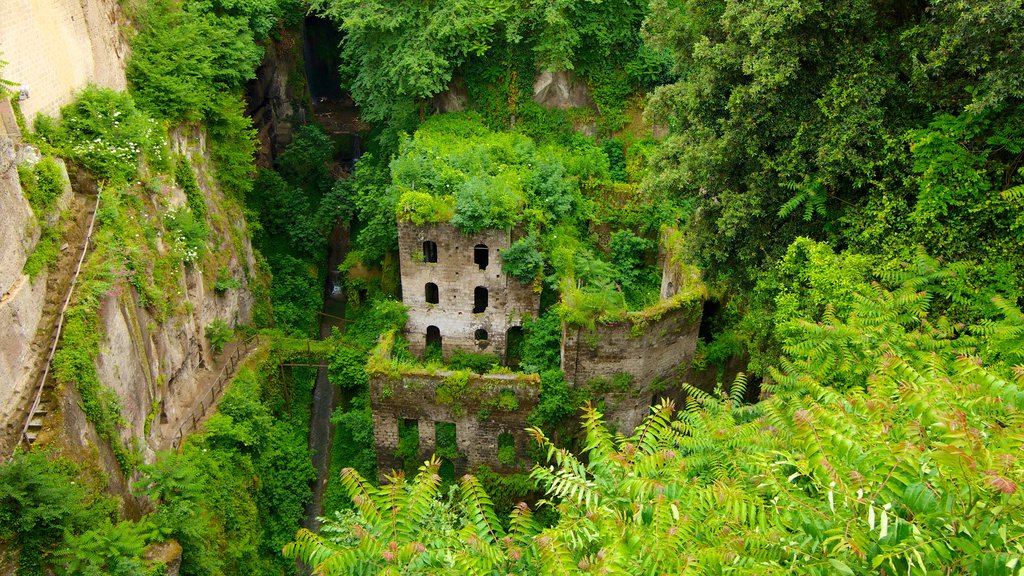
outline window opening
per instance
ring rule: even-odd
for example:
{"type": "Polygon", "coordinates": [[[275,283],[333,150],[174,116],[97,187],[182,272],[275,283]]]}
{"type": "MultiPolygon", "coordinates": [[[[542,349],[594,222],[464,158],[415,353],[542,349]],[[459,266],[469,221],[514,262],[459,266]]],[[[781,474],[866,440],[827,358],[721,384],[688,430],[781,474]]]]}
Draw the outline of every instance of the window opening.
{"type": "Polygon", "coordinates": [[[489,250],[487,246],[483,244],[479,244],[474,247],[474,261],[478,266],[480,270],[485,270],[489,263],[489,250]]]}
{"type": "Polygon", "coordinates": [[[484,341],[488,340],[488,332],[484,329],[477,329],[474,334],[474,338],[479,341],[484,341]]]}
{"type": "Polygon", "coordinates": [[[482,313],[488,308],[488,290],[484,287],[476,287],[474,291],[474,302],[473,313],[482,313]]]}
{"type": "Polygon", "coordinates": [[[431,263],[437,263],[437,246],[435,242],[427,240],[423,242],[423,254],[424,262],[431,263]]]}
{"type": "Polygon", "coordinates": [[[434,283],[430,282],[425,285],[425,299],[428,304],[439,304],[439,293],[438,286],[434,283]]]}
{"type": "Polygon", "coordinates": [[[406,473],[410,477],[416,474],[420,461],[420,446],[419,429],[418,420],[403,418],[398,420],[398,446],[395,452],[395,456],[401,459],[403,468],[406,473]]]}
{"type": "Polygon", "coordinates": [[[509,466],[515,464],[516,459],[515,438],[511,433],[503,432],[498,435],[498,446],[497,457],[499,462],[504,465],[509,466]]]}

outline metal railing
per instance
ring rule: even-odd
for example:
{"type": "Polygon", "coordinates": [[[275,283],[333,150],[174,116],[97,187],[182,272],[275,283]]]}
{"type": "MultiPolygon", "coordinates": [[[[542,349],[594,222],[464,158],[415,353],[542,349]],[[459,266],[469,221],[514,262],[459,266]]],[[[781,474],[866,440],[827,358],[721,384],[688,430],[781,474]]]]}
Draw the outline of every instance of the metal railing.
{"type": "Polygon", "coordinates": [[[246,339],[233,353],[229,355],[227,361],[212,384],[198,404],[193,405],[189,415],[183,419],[171,441],[172,450],[179,448],[183,438],[194,431],[199,424],[205,419],[207,411],[217,403],[225,387],[232,379],[240,361],[249,354],[252,349],[260,345],[260,337],[258,333],[246,339]]]}
{"type": "Polygon", "coordinates": [[[18,447],[23,443],[27,445],[32,443],[28,433],[32,421],[35,417],[40,405],[45,384],[50,371],[52,362],[62,331],[67,309],[70,303],[84,261],[90,246],[101,195],[97,194],[89,226],[79,259],[62,307],[60,311],[58,322],[49,354],[46,361],[43,373],[40,377],[35,396],[18,441],[18,447]]]}

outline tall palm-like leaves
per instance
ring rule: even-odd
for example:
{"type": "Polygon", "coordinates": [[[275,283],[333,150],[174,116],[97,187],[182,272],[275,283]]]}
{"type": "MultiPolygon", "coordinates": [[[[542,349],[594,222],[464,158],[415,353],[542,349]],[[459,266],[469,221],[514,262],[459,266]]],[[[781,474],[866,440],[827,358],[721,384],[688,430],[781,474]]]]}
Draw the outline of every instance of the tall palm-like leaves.
{"type": "Polygon", "coordinates": [[[598,409],[588,406],[583,411],[584,447],[579,455],[553,445],[538,428],[531,431],[547,457],[531,474],[548,495],[539,505],[555,507],[559,520],[542,530],[524,504],[514,510],[508,534],[502,531],[487,497],[472,477],[462,479],[459,507],[436,501],[436,464],[427,463],[411,487],[398,477],[391,486],[373,488],[346,477],[360,513],[341,538],[324,539],[304,533],[292,548],[326,574],[431,573],[504,574],[912,574],[1019,574],[1024,554],[1024,470],[1024,372],[1013,344],[1020,337],[1013,320],[1024,317],[1010,302],[996,302],[1001,318],[975,328],[955,326],[931,314],[927,282],[920,275],[907,277],[895,292],[872,286],[842,319],[831,312],[822,324],[793,322],[787,360],[772,372],[774,382],[763,385],[770,397],[755,406],[742,405],[747,380],[741,376],[726,393],[691,390],[684,410],[662,401],[630,437],[610,434],[598,409]],[[420,520],[432,506],[448,515],[444,523],[399,522],[396,515],[420,520]]]}

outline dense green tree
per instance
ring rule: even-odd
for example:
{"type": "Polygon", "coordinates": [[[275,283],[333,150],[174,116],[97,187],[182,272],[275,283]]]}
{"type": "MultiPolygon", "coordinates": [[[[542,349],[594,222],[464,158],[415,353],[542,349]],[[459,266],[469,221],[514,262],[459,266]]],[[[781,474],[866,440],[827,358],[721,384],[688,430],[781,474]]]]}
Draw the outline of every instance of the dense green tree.
{"type": "MultiPolygon", "coordinates": [[[[1013,224],[1018,202],[999,193],[1023,181],[1018,166],[1022,148],[1019,52],[1012,49],[1024,11],[1017,2],[885,2],[850,0],[828,4],[816,0],[743,2],[715,1],[654,2],[646,27],[654,44],[674,51],[679,81],[656,91],[648,113],[671,126],[671,134],[657,152],[648,183],[651,188],[685,195],[697,203],[690,230],[697,256],[711,276],[750,286],[760,270],[781,256],[794,237],[804,235],[900,260],[910,258],[917,244],[948,260],[1020,262],[1020,232],[1013,224]]],[[[1011,283],[1020,286],[1022,273],[1018,266],[1011,283]]]]}

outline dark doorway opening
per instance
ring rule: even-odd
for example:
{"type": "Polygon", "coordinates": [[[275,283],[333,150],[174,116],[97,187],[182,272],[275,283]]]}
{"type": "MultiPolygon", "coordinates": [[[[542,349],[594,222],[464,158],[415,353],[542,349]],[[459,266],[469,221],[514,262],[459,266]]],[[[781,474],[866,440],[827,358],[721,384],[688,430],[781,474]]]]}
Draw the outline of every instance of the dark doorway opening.
{"type": "Polygon", "coordinates": [[[512,368],[518,368],[521,360],[524,335],[522,327],[514,326],[508,329],[506,335],[506,365],[512,368]]]}
{"type": "Polygon", "coordinates": [[[484,287],[476,287],[474,291],[474,299],[473,314],[484,312],[488,306],[488,290],[484,287]]]}
{"type": "Polygon", "coordinates": [[[443,355],[443,348],[442,337],[439,328],[435,326],[428,326],[426,333],[426,351],[425,356],[430,357],[435,355],[439,357],[443,355]]]}

